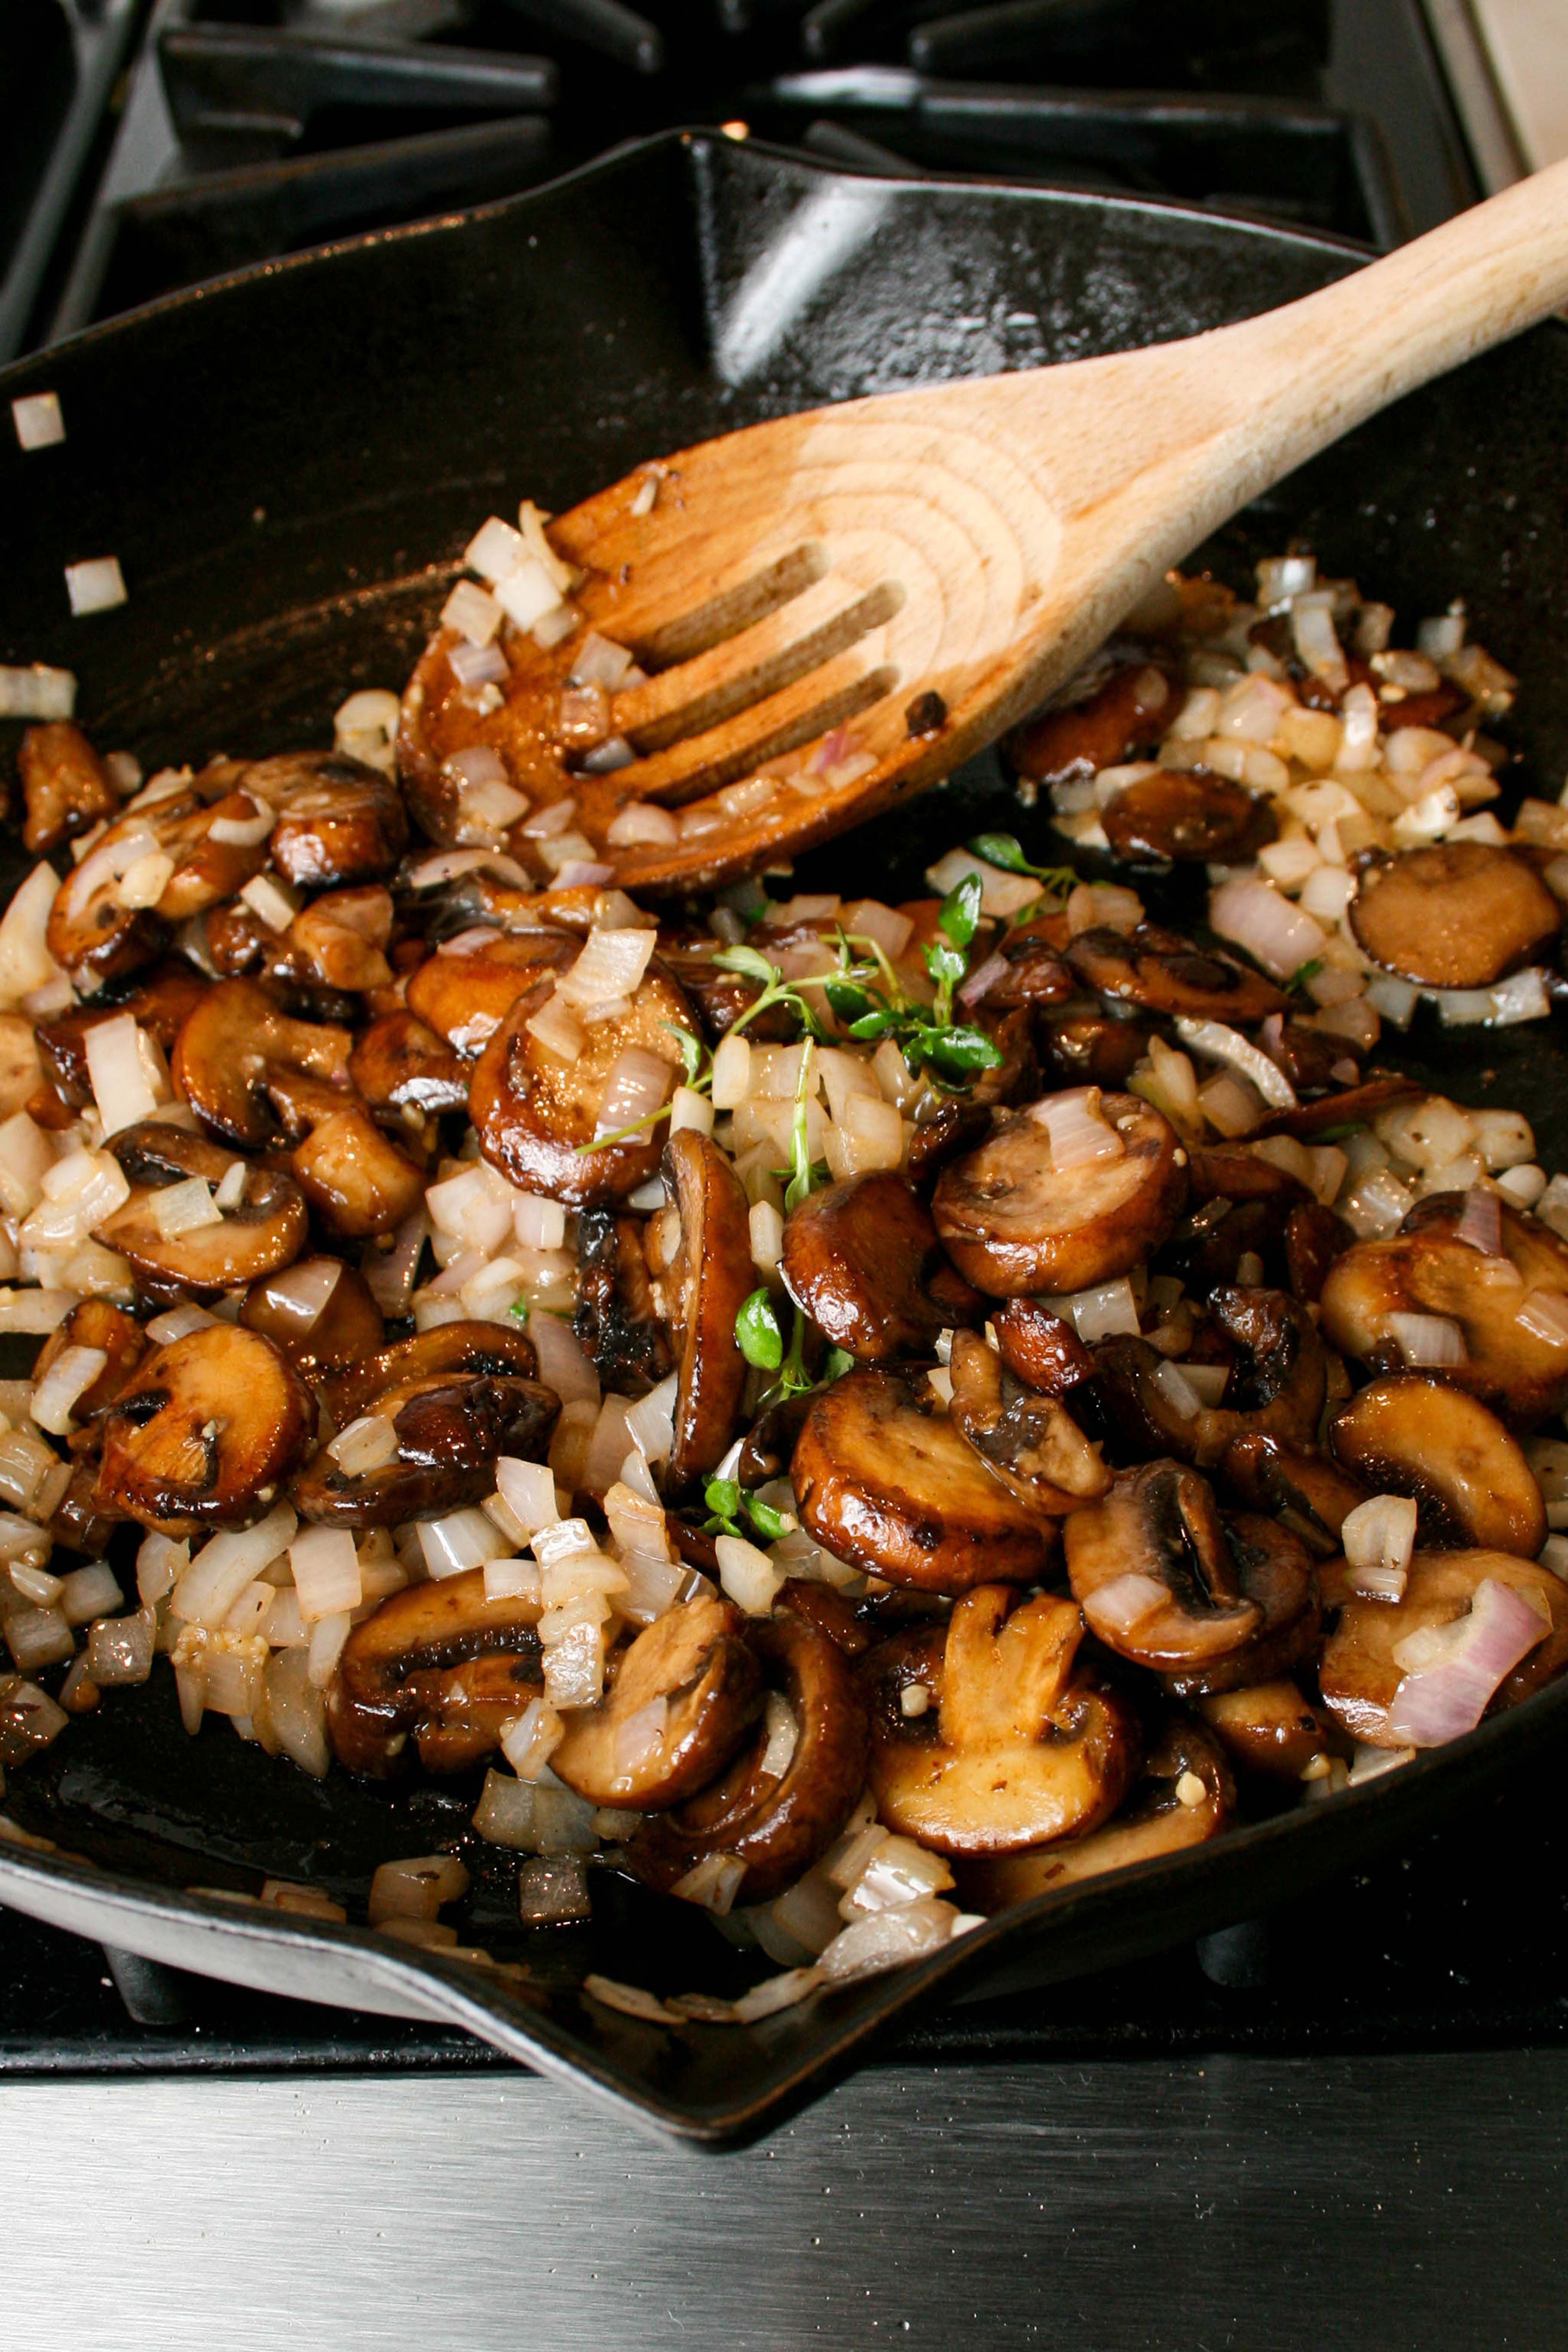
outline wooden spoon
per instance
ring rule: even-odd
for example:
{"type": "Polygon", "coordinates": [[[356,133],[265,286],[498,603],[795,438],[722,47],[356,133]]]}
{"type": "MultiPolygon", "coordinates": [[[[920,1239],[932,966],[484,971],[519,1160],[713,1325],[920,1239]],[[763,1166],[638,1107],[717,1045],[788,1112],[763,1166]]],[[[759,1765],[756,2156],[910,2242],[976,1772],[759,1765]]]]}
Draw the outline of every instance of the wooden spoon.
{"type": "MultiPolygon", "coordinates": [[[[643,467],[551,522],[554,548],[587,575],[574,599],[595,629],[633,649],[648,679],[612,697],[610,726],[639,756],[592,782],[569,775],[540,714],[565,674],[573,646],[515,669],[506,708],[479,730],[508,749],[534,803],[569,790],[598,856],[630,890],[715,885],[793,855],[937,781],[1058,688],[1165,571],[1245,503],[1373,412],[1568,302],[1568,163],[1558,163],[1316,294],[1237,325],[1130,353],[857,400],[754,425],[643,467]],[[609,822],[632,801],[683,813],[679,839],[600,847],[609,822]]],[[[426,657],[404,748],[426,771],[444,747],[430,726],[449,674],[439,638],[426,657]]]]}

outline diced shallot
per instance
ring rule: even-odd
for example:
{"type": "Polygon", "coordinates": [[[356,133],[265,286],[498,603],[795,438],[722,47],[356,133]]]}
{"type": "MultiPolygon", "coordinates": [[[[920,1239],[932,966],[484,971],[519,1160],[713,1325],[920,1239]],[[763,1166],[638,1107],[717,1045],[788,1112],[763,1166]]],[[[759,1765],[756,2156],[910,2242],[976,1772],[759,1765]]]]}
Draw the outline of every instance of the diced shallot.
{"type": "MultiPolygon", "coordinates": [[[[595,1140],[643,1124],[664,1106],[675,1074],[671,1063],[642,1047],[626,1047],[613,1066],[606,1078],[595,1128],[595,1140]]],[[[651,934],[622,932],[610,935],[618,939],[647,940],[651,934]]]]}
{"type": "Polygon", "coordinates": [[[1169,1601],[1169,1593],[1162,1580],[1138,1570],[1130,1570],[1098,1586],[1084,1602],[1084,1614],[1093,1629],[1109,1637],[1123,1635],[1169,1601]]]}
{"type": "Polygon", "coordinates": [[[1100,1089],[1093,1087],[1071,1089],[1047,1097],[1033,1106],[1028,1116],[1047,1130],[1053,1170],[1060,1172],[1124,1155],[1125,1145],[1120,1133],[1102,1115],[1100,1089]]]}
{"type": "Polygon", "coordinates": [[[1458,1367],[1468,1361],[1462,1328],[1449,1318],[1394,1311],[1385,1317],[1389,1333],[1398,1343],[1406,1364],[1426,1368],[1458,1367]]]}
{"type": "Polygon", "coordinates": [[[1552,1629],[1543,1604],[1510,1585],[1489,1577],[1479,1585],[1468,1614],[1451,1629],[1438,1658],[1405,1675],[1388,1708],[1386,1727],[1392,1740],[1417,1748],[1441,1745],[1475,1728],[1504,1680],[1552,1629]]]}
{"type": "Polygon", "coordinates": [[[1416,1532],[1417,1507],[1414,1500],[1394,1495],[1378,1495],[1352,1509],[1345,1518],[1341,1537],[1351,1574],[1351,1588],[1364,1596],[1397,1601],[1403,1597],[1416,1532]]]}

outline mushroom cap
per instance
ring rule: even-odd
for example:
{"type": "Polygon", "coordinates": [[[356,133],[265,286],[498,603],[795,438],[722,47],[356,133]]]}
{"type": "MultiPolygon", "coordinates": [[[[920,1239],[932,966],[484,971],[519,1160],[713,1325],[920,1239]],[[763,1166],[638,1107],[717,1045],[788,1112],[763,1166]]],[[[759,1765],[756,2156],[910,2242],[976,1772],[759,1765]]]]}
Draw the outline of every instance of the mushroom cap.
{"type": "Polygon", "coordinates": [[[1466,1200],[1459,1192],[1423,1197],[1392,1237],[1355,1243],[1329,1270],[1321,1302],[1321,1329],[1331,1347],[1378,1370],[1401,1370],[1404,1361],[1387,1318],[1392,1312],[1416,1312],[1452,1319],[1462,1328],[1468,1361],[1444,1369],[1445,1379],[1486,1402],[1512,1428],[1528,1430],[1568,1402],[1568,1340],[1547,1337],[1520,1322],[1519,1312],[1536,1291],[1568,1299],[1568,1246],[1541,1220],[1500,1202],[1501,1257],[1489,1256],[1456,1238],[1466,1200]]]}
{"type": "Polygon", "coordinates": [[[1104,805],[1100,814],[1113,856],[1134,862],[1243,864],[1277,835],[1278,825],[1271,807],[1238,784],[1203,769],[1175,772],[1163,769],[1121,787],[1104,805]]]}
{"type": "Polygon", "coordinates": [[[1075,936],[1067,949],[1068,961],[1083,986],[1114,1003],[1133,1004],[1163,1014],[1215,1020],[1243,1028],[1289,1007],[1289,996],[1254,970],[1216,950],[1198,949],[1184,936],[1142,923],[1129,934],[1104,926],[1088,928],[1075,936]]]}
{"type": "Polygon", "coordinates": [[[506,1721],[517,1717],[542,1689],[537,1602],[517,1597],[486,1598],[483,1569],[411,1586],[391,1596],[350,1633],[327,1696],[327,1728],[334,1752],[349,1770],[381,1777],[397,1769],[411,1733],[426,1762],[456,1769],[498,1744],[506,1721]],[[460,1735],[443,1743],[443,1730],[460,1735]]]}
{"type": "Polygon", "coordinates": [[[266,1094],[268,1077],[280,1073],[301,1075],[346,1093],[352,1034],[346,1028],[300,1021],[284,1013],[279,990],[250,979],[233,979],[208,987],[183,1026],[170,1064],[177,1089],[191,1105],[209,1132],[234,1145],[258,1150],[277,1139],[280,1124],[266,1094]]]}
{"type": "Polygon", "coordinates": [[[279,813],[267,845],[270,861],[289,882],[310,889],[341,888],[376,882],[392,873],[407,843],[408,830],[402,798],[395,784],[375,769],[336,751],[288,753],[246,764],[240,779],[243,789],[279,813]]]}
{"type": "Polygon", "coordinates": [[[1532,866],[1509,847],[1470,841],[1447,841],[1369,859],[1361,871],[1357,891],[1347,912],[1357,942],[1374,961],[1421,985],[1443,989],[1482,989],[1551,953],[1561,926],[1563,908],[1532,866]]]}
{"type": "Polygon", "coordinates": [[[1387,1713],[1404,1675],[1392,1653],[1417,1630],[1444,1628],[1467,1612],[1482,1583],[1489,1580],[1511,1586],[1542,1602],[1550,1615],[1550,1630],[1503,1681],[1485,1711],[1489,1715],[1517,1704],[1562,1673],[1568,1661],[1568,1587],[1538,1563],[1487,1549],[1416,1552],[1412,1556],[1404,1595],[1396,1603],[1346,1593],[1322,1653],[1318,1679],[1323,1706],[1351,1736],[1367,1745],[1388,1747],[1404,1744],[1387,1730],[1387,1713]]]}
{"type": "Polygon", "coordinates": [[[677,1074],[680,1062],[671,1030],[697,1033],[696,1015],[655,957],[627,1014],[590,1024],[579,1055],[569,1065],[552,1054],[531,1034],[526,1024],[542,1010],[555,983],[546,977],[520,997],[480,1055],[470,1087],[469,1109],[484,1157],[516,1186],[574,1207],[607,1206],[649,1180],[659,1165],[660,1141],[656,1124],[617,1143],[595,1144],[595,1129],[606,1082],[621,1054],[637,1048],[668,1063],[677,1074]]]}
{"type": "Polygon", "coordinates": [[[667,1190],[674,1194],[681,1239],[675,1257],[660,1277],[659,1289],[671,1299],[671,1336],[676,1347],[679,1376],[669,1480],[676,1493],[715,1468],[731,1442],[743,1399],[747,1369],[734,1332],[738,1311],[755,1286],[746,1195],[738,1176],[710,1139],[689,1129],[668,1139],[661,1161],[667,1190]]]}
{"type": "Polygon", "coordinates": [[[384,1339],[384,1320],[362,1273],[338,1260],[321,1257],[298,1261],[294,1270],[302,1275],[336,1269],[330,1296],[313,1318],[304,1316],[294,1289],[266,1276],[252,1283],[242,1304],[239,1319],[244,1328],[258,1330],[273,1341],[309,1380],[318,1380],[323,1373],[342,1370],[379,1350],[384,1339]]]}
{"type": "Polygon", "coordinates": [[[563,1739],[551,1756],[551,1769],[569,1788],[595,1805],[640,1811],[668,1810],[710,1783],[729,1765],[762,1709],[762,1675],[742,1613],[722,1598],[701,1596],[672,1608],[638,1633],[619,1660],[613,1685],[598,1706],[571,1712],[563,1739]],[[634,1718],[663,1701],[668,1711],[662,1725],[639,1741],[634,1718]]]}
{"type": "Polygon", "coordinates": [[[1072,1293],[1126,1274],[1163,1242],[1179,1216],[1186,1191],[1185,1160],[1173,1129],[1157,1111],[1135,1096],[1112,1094],[1102,1098],[1101,1114],[1121,1139],[1121,1152],[1064,1169],[1054,1167],[1047,1132],[1035,1109],[999,1124],[987,1142],[942,1171],[931,1204],[936,1228],[960,1274],[993,1297],[1072,1293]]]}
{"type": "Polygon", "coordinates": [[[962,1592],[977,1583],[1003,1579],[1026,1580],[1045,1574],[1058,1542],[1052,1522],[1039,1511],[1026,1508],[940,1409],[928,1382],[881,1368],[861,1368],[846,1374],[812,1398],[795,1446],[791,1474],[802,1522],[813,1538],[836,1556],[894,1583],[942,1593],[962,1592]]]}
{"type": "Polygon", "coordinates": [[[97,1237],[126,1257],[138,1275],[160,1290],[209,1295],[254,1281],[293,1262],[307,1239],[308,1218],[304,1201],[293,1181],[277,1171],[237,1160],[235,1154],[187,1130],[159,1120],[145,1120],[118,1131],[108,1146],[132,1186],[130,1197],[96,1229],[97,1237]],[[216,1189],[237,1164],[245,1168],[243,1198],[235,1208],[223,1210],[218,1222],[165,1235],[157,1218],[158,1194],[195,1176],[216,1189]]]}
{"type": "Polygon", "coordinates": [[[1518,1442],[1481,1401],[1440,1381],[1408,1372],[1375,1380],[1342,1405],[1329,1424],[1329,1442],[1335,1457],[1373,1492],[1411,1496],[1419,1505],[1419,1540],[1428,1548],[1480,1548],[1533,1559],[1540,1553],[1549,1528],[1542,1490],[1518,1442]]]}
{"type": "Polygon", "coordinates": [[[989,1913],[1085,1879],[1159,1859],[1208,1841],[1227,1826],[1234,1811],[1236,1789],[1217,1741],[1187,1716],[1172,1717],[1148,1750],[1118,1813],[1100,1827],[1018,1853],[963,1862],[958,1873],[963,1898],[989,1913]],[[1177,1790],[1192,1779],[1202,1783],[1202,1794],[1192,1803],[1177,1790]]]}
{"type": "Polygon", "coordinates": [[[572,1327],[605,1386],[626,1397],[641,1397],[668,1374],[674,1360],[669,1331],[658,1311],[645,1254],[643,1221],[605,1209],[580,1211],[577,1223],[578,1285],[572,1327]]]}
{"type": "Polygon", "coordinates": [[[1328,1753],[1331,1736],[1327,1723],[1293,1681],[1282,1677],[1196,1698],[1196,1708],[1233,1762],[1243,1769],[1298,1786],[1312,1759],[1328,1753]]]}
{"type": "Polygon", "coordinates": [[[404,1007],[377,1016],[359,1035],[349,1056],[348,1070],[352,1083],[371,1108],[384,1111],[411,1109],[427,1118],[467,1108],[470,1070],[447,1044],[412,1012],[404,1007]]]}
{"type": "Polygon", "coordinates": [[[532,1342],[521,1328],[479,1320],[460,1318],[384,1347],[321,1382],[324,1400],[339,1428],[371,1409],[376,1400],[399,1384],[444,1375],[478,1374],[532,1380],[538,1375],[538,1358],[532,1342]]]}
{"type": "Polygon", "coordinates": [[[92,1030],[105,1021],[129,1013],[167,1055],[172,1052],[186,1019],[211,987],[206,978],[188,964],[174,960],[139,973],[133,984],[110,982],[91,1002],[37,1025],[35,1031],[40,1061],[63,1100],[78,1108],[92,1104],[93,1094],[87,1057],[87,1039],[92,1030]]]}
{"type": "Polygon", "coordinates": [[[583,943],[567,931],[542,929],[513,933],[491,931],[479,946],[464,940],[465,952],[454,953],[439,948],[425,959],[409,979],[405,997],[408,1009],[466,1060],[477,1058],[505,1022],[516,1001],[547,976],[574,961],[583,943]]]}
{"type": "Polygon", "coordinates": [[[1340,1552],[1342,1523],[1351,1511],[1370,1498],[1368,1489],[1323,1454],[1267,1435],[1246,1434],[1232,1440],[1219,1465],[1220,1475],[1247,1505],[1274,1517],[1321,1559],[1340,1552]]]}
{"type": "Polygon", "coordinates": [[[939,1331],[955,1326],[976,1326],[984,1317],[984,1302],[945,1258],[930,1213],[906,1177],[886,1171],[853,1176],[809,1194],[785,1220],[781,1270],[788,1293],[829,1340],[865,1363],[931,1352],[939,1331]]]}
{"type": "Polygon", "coordinates": [[[841,1832],[865,1784],[869,1736],[865,1701],[851,1667],[832,1638],[790,1612],[751,1622],[746,1633],[769,1686],[782,1690],[798,1726],[795,1749],[781,1778],[761,1770],[767,1740],[760,1735],[721,1778],[677,1810],[647,1816],[627,1848],[627,1864],[643,1882],[666,1891],[707,1854],[724,1853],[746,1864],[737,1898],[749,1905],[772,1900],[816,1864],[841,1832]]]}
{"type": "Polygon", "coordinates": [[[306,1387],[282,1353],[260,1335],[219,1321],[156,1349],[144,1358],[105,1414],[102,1457],[96,1495],[99,1505],[176,1538],[205,1528],[247,1526],[265,1513],[302,1453],[314,1420],[314,1407],[306,1387]]]}
{"type": "Polygon", "coordinates": [[[869,1777],[880,1820],[943,1854],[1012,1853],[1091,1827],[1114,1811],[1133,1775],[1139,1748],[1135,1717],[1125,1700],[1073,1672],[1085,1625],[1076,1603],[1047,1593],[1022,1603],[1011,1587],[982,1584],[958,1601],[948,1624],[912,1628],[868,1652],[858,1669],[870,1706],[872,1741],[869,1777]],[[913,1717],[903,1713],[902,1693],[918,1684],[936,1702],[913,1717]]]}
{"type": "Polygon", "coordinates": [[[350,1473],[323,1446],[294,1478],[289,1495],[302,1518],[349,1528],[393,1527],[480,1504],[494,1489],[497,1459],[503,1454],[521,1459],[542,1459],[561,1407],[555,1392],[535,1381],[501,1376],[449,1374],[413,1380],[393,1386],[376,1398],[371,1410],[390,1423],[397,1445],[395,1456],[377,1468],[350,1473]]]}
{"type": "Polygon", "coordinates": [[[1005,1368],[1000,1355],[973,1332],[956,1331],[951,1353],[952,1421],[991,1469],[1028,1508],[1063,1516],[1106,1493],[1113,1475],[1064,1404],[1021,1384],[1005,1368]]]}

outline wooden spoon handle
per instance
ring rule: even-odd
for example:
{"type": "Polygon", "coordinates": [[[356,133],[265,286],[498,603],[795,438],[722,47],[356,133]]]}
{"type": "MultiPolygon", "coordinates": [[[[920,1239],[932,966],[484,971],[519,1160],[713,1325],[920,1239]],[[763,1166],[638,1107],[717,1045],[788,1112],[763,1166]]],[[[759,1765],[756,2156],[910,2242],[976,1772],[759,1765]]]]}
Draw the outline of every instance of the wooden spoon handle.
{"type": "Polygon", "coordinates": [[[1235,421],[1239,398],[1251,412],[1255,438],[1235,488],[1247,497],[1408,392],[1568,305],[1568,160],[1549,167],[1331,286],[1276,310],[1171,349],[1189,354],[1235,421]]]}

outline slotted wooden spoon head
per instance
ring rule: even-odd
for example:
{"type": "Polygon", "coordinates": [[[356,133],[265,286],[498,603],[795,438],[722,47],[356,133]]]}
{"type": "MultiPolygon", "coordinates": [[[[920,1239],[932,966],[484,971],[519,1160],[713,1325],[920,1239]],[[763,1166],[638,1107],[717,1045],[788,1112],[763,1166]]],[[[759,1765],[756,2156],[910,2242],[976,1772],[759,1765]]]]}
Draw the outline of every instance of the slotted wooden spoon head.
{"type": "Polygon", "coordinates": [[[1568,299],[1568,165],[1560,165],[1336,285],[1265,317],[1185,341],[1068,365],[862,400],[759,425],[643,468],[551,522],[551,543],[584,576],[573,597],[591,628],[633,652],[641,676],[584,718],[580,750],[561,748],[579,707],[563,698],[583,635],[546,652],[514,637],[502,706],[485,716],[451,674],[449,633],[432,640],[405,702],[403,755],[416,808],[458,840],[444,760],[479,742],[494,744],[531,806],[513,845],[567,795],[574,856],[634,891],[714,885],[787,858],[942,777],[1057,688],[1162,573],[1247,499],[1379,406],[1568,299]],[[584,772],[595,725],[635,754],[612,772],[584,772]]]}

